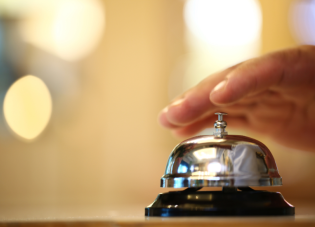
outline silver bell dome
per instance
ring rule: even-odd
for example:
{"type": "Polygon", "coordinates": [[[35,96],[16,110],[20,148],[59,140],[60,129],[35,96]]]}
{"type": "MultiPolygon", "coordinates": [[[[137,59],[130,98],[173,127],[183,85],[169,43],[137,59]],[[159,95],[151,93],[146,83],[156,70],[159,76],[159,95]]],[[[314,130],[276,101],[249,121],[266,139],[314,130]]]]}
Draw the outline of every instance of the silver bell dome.
{"type": "Polygon", "coordinates": [[[278,186],[282,185],[282,179],[279,174],[274,158],[268,148],[262,143],[254,139],[248,137],[237,135],[228,135],[225,129],[227,125],[223,118],[226,113],[216,113],[219,119],[214,123],[215,131],[212,136],[197,136],[184,141],[177,145],[171,153],[167,163],[165,173],[161,179],[161,187],[170,187],[174,188],[189,187],[236,187],[259,186],[278,186]]]}

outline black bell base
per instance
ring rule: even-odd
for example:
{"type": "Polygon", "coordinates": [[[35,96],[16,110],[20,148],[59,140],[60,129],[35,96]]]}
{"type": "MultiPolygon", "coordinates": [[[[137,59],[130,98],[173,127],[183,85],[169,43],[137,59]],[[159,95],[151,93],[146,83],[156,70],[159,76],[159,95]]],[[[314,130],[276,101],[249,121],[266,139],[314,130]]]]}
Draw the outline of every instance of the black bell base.
{"type": "Polygon", "coordinates": [[[295,207],[288,203],[279,192],[257,191],[253,190],[237,191],[231,191],[227,190],[223,191],[201,191],[186,190],[182,191],[175,191],[159,194],[156,199],[152,204],[145,208],[145,216],[152,217],[172,217],[205,216],[291,216],[295,214],[295,207]]]}

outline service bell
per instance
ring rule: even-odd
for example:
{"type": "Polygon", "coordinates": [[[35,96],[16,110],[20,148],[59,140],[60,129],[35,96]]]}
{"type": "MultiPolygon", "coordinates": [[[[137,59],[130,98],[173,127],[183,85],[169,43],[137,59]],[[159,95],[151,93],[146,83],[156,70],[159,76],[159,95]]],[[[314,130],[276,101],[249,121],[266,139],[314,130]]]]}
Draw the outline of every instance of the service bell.
{"type": "Polygon", "coordinates": [[[178,188],[188,187],[183,191],[175,191],[159,194],[155,201],[145,209],[145,216],[215,216],[226,215],[230,216],[247,215],[294,215],[295,209],[291,204],[287,203],[279,192],[258,191],[250,188],[252,186],[282,186],[282,179],[278,171],[274,158],[268,148],[262,143],[254,139],[245,136],[237,135],[229,135],[226,131],[227,123],[223,120],[223,116],[227,113],[216,113],[219,119],[214,123],[215,130],[212,136],[197,136],[186,140],[177,145],[170,154],[166,167],[165,172],[161,179],[161,187],[178,188]],[[223,191],[197,191],[203,187],[223,187],[223,191]]]}

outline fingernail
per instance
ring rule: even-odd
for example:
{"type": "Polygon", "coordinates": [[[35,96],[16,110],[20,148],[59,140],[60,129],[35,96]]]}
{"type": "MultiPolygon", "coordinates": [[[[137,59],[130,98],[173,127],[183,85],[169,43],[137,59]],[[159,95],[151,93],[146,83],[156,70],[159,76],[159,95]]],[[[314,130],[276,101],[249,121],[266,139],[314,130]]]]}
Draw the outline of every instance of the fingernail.
{"type": "Polygon", "coordinates": [[[161,112],[161,114],[164,113],[168,112],[168,108],[170,108],[168,106],[164,108],[161,112]]]}
{"type": "Polygon", "coordinates": [[[225,81],[222,81],[218,84],[217,84],[213,90],[215,92],[223,89],[225,86],[227,82],[227,80],[223,80],[225,81]]]}
{"type": "Polygon", "coordinates": [[[184,98],[180,98],[182,99],[179,99],[173,102],[169,105],[167,106],[163,109],[162,110],[159,115],[159,116],[163,116],[162,115],[167,113],[170,107],[176,106],[181,104],[184,100],[184,98]]]}
{"type": "Polygon", "coordinates": [[[182,98],[180,99],[175,101],[168,106],[173,106],[180,105],[184,100],[184,98],[182,98]]]}

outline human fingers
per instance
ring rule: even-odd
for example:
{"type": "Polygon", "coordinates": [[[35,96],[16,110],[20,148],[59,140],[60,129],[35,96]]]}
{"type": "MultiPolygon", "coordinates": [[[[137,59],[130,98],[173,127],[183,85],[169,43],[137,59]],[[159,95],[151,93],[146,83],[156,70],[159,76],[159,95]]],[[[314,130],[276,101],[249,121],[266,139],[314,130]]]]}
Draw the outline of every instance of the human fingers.
{"type": "Polygon", "coordinates": [[[218,105],[235,103],[250,95],[256,94],[268,89],[274,89],[278,91],[283,91],[290,90],[301,87],[307,86],[311,83],[315,83],[314,75],[315,75],[315,46],[303,46],[300,47],[277,52],[258,58],[247,61],[240,65],[229,73],[224,80],[219,83],[211,92],[210,97],[211,102],[218,105]]]}
{"type": "MultiPolygon", "coordinates": [[[[280,104],[269,103],[262,102],[250,104],[239,104],[239,103],[219,109],[221,111],[229,113],[227,117],[228,127],[241,128],[258,133],[265,133],[272,134],[277,133],[281,130],[283,130],[283,124],[287,121],[291,114],[293,106],[289,103],[284,102],[280,104]]],[[[186,126],[176,128],[172,130],[174,135],[178,137],[186,137],[195,135],[199,132],[206,128],[213,127],[213,123],[218,119],[214,114],[211,114],[206,117],[186,126]]]]}
{"type": "MultiPolygon", "coordinates": [[[[273,103],[281,103],[285,100],[284,99],[280,93],[269,90],[265,90],[267,91],[262,91],[262,92],[247,96],[240,100],[235,104],[232,105],[232,106],[237,104],[246,105],[250,105],[262,102],[273,103]]],[[[231,106],[230,104],[229,106],[231,106]]]]}
{"type": "MultiPolygon", "coordinates": [[[[181,138],[185,138],[193,136],[204,129],[208,128],[212,128],[214,123],[217,119],[217,115],[212,115],[200,120],[190,125],[183,127],[177,128],[172,130],[172,133],[177,137],[181,138]]],[[[239,115],[241,116],[236,116],[234,115],[228,118],[228,126],[236,128],[237,127],[243,127],[247,128],[248,124],[248,122],[245,116],[239,115]]]]}
{"type": "Polygon", "coordinates": [[[198,120],[208,114],[209,111],[215,112],[216,106],[211,103],[209,99],[209,95],[214,86],[222,80],[233,68],[232,67],[223,71],[212,75],[208,77],[193,88],[189,90],[179,97],[168,106],[160,113],[159,117],[159,121],[161,125],[167,128],[174,128],[187,125],[198,120]]]}

